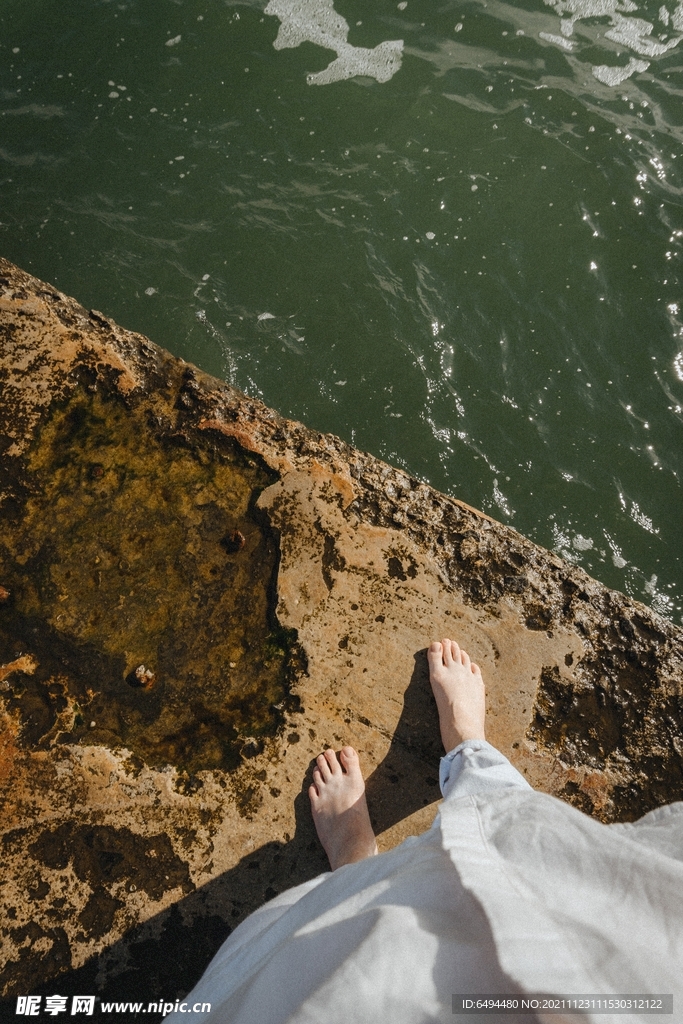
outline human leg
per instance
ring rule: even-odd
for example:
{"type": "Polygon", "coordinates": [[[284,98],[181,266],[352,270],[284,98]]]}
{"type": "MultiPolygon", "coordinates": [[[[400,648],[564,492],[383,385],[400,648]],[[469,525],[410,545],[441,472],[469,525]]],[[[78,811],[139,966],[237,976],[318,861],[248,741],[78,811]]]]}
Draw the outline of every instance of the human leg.
{"type": "Polygon", "coordinates": [[[467,739],[485,740],[485,687],[479,666],[472,662],[469,656],[455,641],[445,638],[442,642],[432,642],[427,653],[430,681],[438,709],[441,735],[444,748],[448,752],[467,739]]]}
{"type": "Polygon", "coordinates": [[[503,755],[485,740],[485,687],[480,669],[454,640],[445,639],[431,644],[428,653],[430,680],[439,712],[440,729],[446,755],[441,759],[439,777],[442,794],[446,797],[456,797],[505,788],[531,788],[528,783],[503,755]]]}
{"type": "MultiPolygon", "coordinates": [[[[430,680],[439,713],[440,732],[447,755],[441,760],[439,776],[443,796],[462,795],[494,788],[528,788],[528,784],[504,756],[485,741],[485,687],[480,669],[454,640],[446,639],[431,644],[428,650],[430,680]]],[[[348,745],[338,755],[332,750],[327,750],[318,756],[309,793],[314,823],[333,870],[377,853],[377,847],[368,812],[364,784],[357,753],[348,745]]]]}
{"type": "Polygon", "coordinates": [[[337,757],[335,751],[328,749],[319,755],[309,791],[313,818],[319,838],[326,852],[333,871],[344,865],[364,859],[377,853],[377,846],[370,821],[365,794],[365,786],[357,754],[353,747],[344,746],[337,757]]]}

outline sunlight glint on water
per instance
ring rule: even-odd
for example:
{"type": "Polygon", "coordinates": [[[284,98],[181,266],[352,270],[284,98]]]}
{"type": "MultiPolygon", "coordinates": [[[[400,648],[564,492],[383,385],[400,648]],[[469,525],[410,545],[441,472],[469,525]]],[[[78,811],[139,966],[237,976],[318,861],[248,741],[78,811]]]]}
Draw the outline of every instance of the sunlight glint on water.
{"type": "Polygon", "coordinates": [[[683,406],[683,296],[680,288],[683,4],[606,0],[447,3],[297,0],[159,5],[7,0],[0,15],[0,229],[3,255],[291,416],[341,436],[501,519],[616,587],[681,622],[683,586],[680,489],[683,406]]]}

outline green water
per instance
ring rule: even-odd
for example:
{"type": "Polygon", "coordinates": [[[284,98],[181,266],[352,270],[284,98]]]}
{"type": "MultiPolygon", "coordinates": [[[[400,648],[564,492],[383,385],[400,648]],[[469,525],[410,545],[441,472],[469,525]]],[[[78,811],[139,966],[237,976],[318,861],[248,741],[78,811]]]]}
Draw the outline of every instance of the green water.
{"type": "MultiPolygon", "coordinates": [[[[586,0],[497,2],[335,0],[355,48],[403,40],[384,82],[368,76],[310,85],[306,75],[323,71],[337,54],[317,43],[334,14],[315,0],[276,0],[305,40],[293,48],[274,48],[282,18],[265,13],[265,2],[4,0],[0,15],[0,251],[13,261],[290,416],[341,436],[476,506],[579,563],[595,576],[680,622],[683,593],[681,506],[683,378],[683,297],[680,284],[683,140],[683,13],[671,1],[591,5],[586,0]],[[635,73],[614,87],[603,80],[635,59],[635,73]]],[[[342,62],[359,56],[337,20],[342,62]]]]}

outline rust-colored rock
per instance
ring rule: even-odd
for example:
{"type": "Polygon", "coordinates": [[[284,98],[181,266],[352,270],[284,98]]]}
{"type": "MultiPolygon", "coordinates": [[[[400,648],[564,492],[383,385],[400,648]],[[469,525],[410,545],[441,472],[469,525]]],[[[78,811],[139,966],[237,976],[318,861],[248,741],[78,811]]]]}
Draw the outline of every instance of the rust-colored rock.
{"type": "Polygon", "coordinates": [[[3,878],[2,993],[97,992],[128,1001],[185,994],[230,928],[264,900],[326,868],[308,814],[304,779],[321,747],[349,742],[359,749],[381,849],[429,826],[436,810],[439,745],[436,715],[429,691],[423,647],[433,637],[455,635],[483,667],[488,687],[488,735],[534,784],[605,821],[633,819],[654,806],[683,797],[683,726],[682,631],[640,604],[609,590],[501,524],[331,436],[309,431],[178,359],[0,260],[0,769],[3,878]]]}

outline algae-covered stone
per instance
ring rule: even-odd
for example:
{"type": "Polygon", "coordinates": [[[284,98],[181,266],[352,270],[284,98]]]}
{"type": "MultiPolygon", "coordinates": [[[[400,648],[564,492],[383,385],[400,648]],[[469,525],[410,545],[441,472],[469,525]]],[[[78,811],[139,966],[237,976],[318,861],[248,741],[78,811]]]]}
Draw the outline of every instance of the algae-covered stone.
{"type": "Polygon", "coordinates": [[[155,768],[170,764],[189,771],[235,768],[245,742],[275,732],[283,717],[275,708],[286,698],[287,641],[274,622],[268,599],[275,582],[277,545],[263,517],[254,514],[254,500],[275,475],[222,434],[193,446],[188,435],[150,421],[143,402],[77,389],[68,401],[56,404],[37,433],[13,484],[25,497],[5,519],[0,546],[0,575],[13,596],[0,621],[0,658],[11,659],[28,644],[38,663],[29,680],[20,671],[12,674],[8,707],[22,718],[24,741],[41,748],[53,743],[87,743],[127,748],[155,768]]]}

